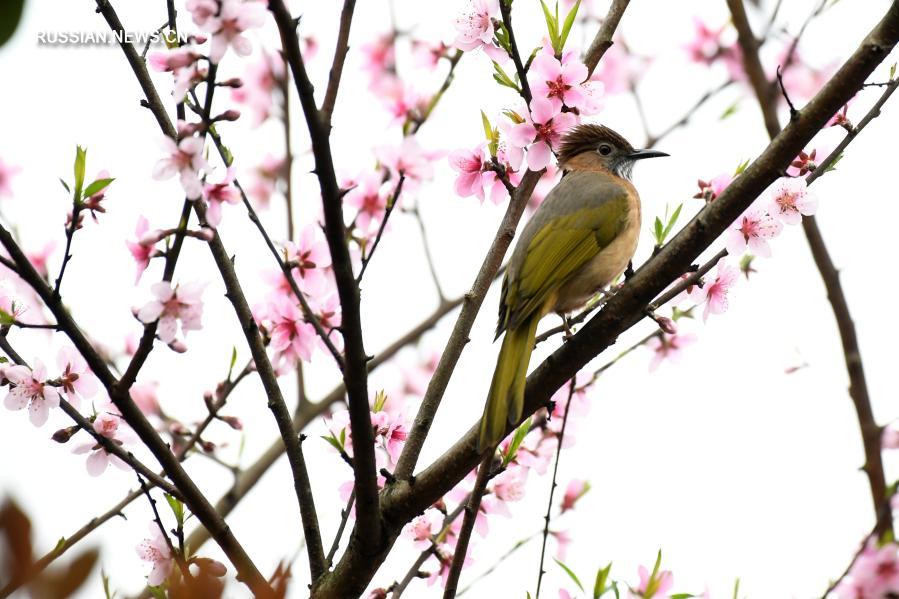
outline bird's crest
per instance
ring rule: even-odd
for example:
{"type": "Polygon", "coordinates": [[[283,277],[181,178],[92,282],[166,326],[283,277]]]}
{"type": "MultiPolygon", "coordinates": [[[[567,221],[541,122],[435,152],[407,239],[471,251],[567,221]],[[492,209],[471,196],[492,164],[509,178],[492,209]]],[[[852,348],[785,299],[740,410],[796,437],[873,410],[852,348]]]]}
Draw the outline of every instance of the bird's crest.
{"type": "Polygon", "coordinates": [[[578,154],[589,151],[595,151],[602,142],[607,142],[618,148],[632,153],[633,148],[629,142],[619,134],[606,126],[594,124],[581,124],[571,129],[562,137],[558,152],[558,161],[561,166],[578,154]]]}

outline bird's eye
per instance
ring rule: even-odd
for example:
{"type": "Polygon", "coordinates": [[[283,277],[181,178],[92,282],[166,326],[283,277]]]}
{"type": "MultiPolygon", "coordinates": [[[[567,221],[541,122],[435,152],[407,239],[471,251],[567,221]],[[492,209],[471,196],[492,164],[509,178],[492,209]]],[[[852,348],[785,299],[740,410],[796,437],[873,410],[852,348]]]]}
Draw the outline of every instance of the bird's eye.
{"type": "Polygon", "coordinates": [[[610,145],[607,144],[603,144],[599,146],[598,150],[601,155],[605,156],[609,155],[612,151],[612,149],[610,145]]]}

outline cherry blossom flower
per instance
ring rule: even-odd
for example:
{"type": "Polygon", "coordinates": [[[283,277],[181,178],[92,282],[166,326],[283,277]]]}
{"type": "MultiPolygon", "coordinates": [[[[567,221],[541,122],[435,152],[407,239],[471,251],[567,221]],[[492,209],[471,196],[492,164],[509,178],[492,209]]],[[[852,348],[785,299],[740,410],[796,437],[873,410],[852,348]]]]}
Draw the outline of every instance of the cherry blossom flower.
{"type": "MultiPolygon", "coordinates": [[[[512,464],[503,472],[495,477],[492,487],[492,496],[502,504],[519,501],[524,498],[528,473],[528,469],[516,464],[512,464]]],[[[507,509],[505,509],[506,514],[509,515],[507,509]]]]}
{"type": "Polygon", "coordinates": [[[412,541],[414,548],[419,551],[422,551],[429,548],[432,543],[432,538],[437,536],[440,532],[442,528],[442,516],[436,509],[429,509],[423,514],[415,518],[404,527],[401,534],[412,541]]]}
{"type": "Polygon", "coordinates": [[[382,165],[389,169],[393,179],[398,179],[400,173],[404,173],[406,178],[404,185],[404,190],[414,190],[422,182],[432,179],[434,171],[434,161],[442,156],[443,152],[428,151],[422,148],[419,144],[416,136],[406,136],[399,145],[388,145],[375,148],[375,154],[382,165]]]}
{"type": "Polygon", "coordinates": [[[383,182],[383,175],[379,172],[369,172],[359,176],[354,180],[346,183],[346,187],[352,186],[346,194],[344,200],[345,204],[357,209],[354,219],[355,224],[362,234],[366,234],[377,227],[384,216],[388,200],[396,183],[383,182]]]}
{"type": "Polygon", "coordinates": [[[137,382],[132,385],[129,391],[131,398],[143,413],[148,416],[161,416],[161,410],[158,399],[158,382],[137,382]]]}
{"type": "Polygon", "coordinates": [[[23,365],[15,365],[5,368],[3,372],[4,377],[12,384],[4,402],[6,408],[12,410],[20,410],[28,406],[29,410],[29,418],[34,426],[40,427],[47,421],[50,409],[58,407],[60,403],[60,396],[54,387],[46,383],[47,377],[46,368],[40,360],[35,360],[35,366],[34,371],[23,365]]]}
{"type": "Polygon", "coordinates": [[[168,542],[157,524],[153,522],[150,526],[151,537],[143,540],[136,549],[138,555],[142,560],[152,563],[152,568],[147,581],[149,586],[158,586],[165,582],[174,567],[174,560],[168,542]]]}
{"type": "MultiPolygon", "coordinates": [[[[328,334],[332,344],[339,350],[342,346],[342,337],[336,332],[341,324],[341,308],[338,294],[335,292],[322,298],[321,294],[310,297],[310,308],[324,330],[329,332],[328,334]]],[[[320,335],[316,335],[316,341],[323,351],[329,351],[320,335]]]]}
{"type": "Polygon", "coordinates": [[[312,324],[306,321],[301,310],[292,299],[285,296],[279,296],[270,301],[267,319],[270,323],[271,341],[270,347],[275,353],[274,360],[279,369],[295,365],[298,360],[310,361],[315,344],[316,332],[312,324]]]}
{"type": "MultiPolygon", "coordinates": [[[[655,371],[663,361],[667,360],[673,363],[679,362],[681,355],[681,351],[688,345],[695,343],[696,339],[695,335],[688,333],[679,333],[673,335],[663,334],[657,335],[651,338],[647,343],[647,347],[654,352],[653,356],[649,364],[649,371],[655,371]]],[[[693,293],[701,293],[702,289],[695,285],[693,293]]]]}
{"type": "Polygon", "coordinates": [[[450,153],[449,158],[450,167],[459,173],[454,185],[455,192],[461,197],[476,196],[482,203],[485,198],[484,186],[489,181],[492,186],[492,182],[488,177],[488,172],[496,181],[496,173],[491,170],[484,156],[485,144],[480,144],[471,150],[457,150],[450,153]]]}
{"type": "Polygon", "coordinates": [[[853,124],[848,118],[848,108],[852,100],[850,100],[835,114],[831,118],[826,124],[825,127],[840,126],[849,130],[853,130],[853,124]]]}
{"type": "Polygon", "coordinates": [[[693,197],[697,199],[702,199],[707,203],[714,201],[734,179],[733,175],[725,174],[720,174],[707,182],[701,179],[697,182],[699,190],[693,197]]]}
{"type": "Polygon", "coordinates": [[[126,240],[126,244],[136,264],[136,275],[135,284],[139,281],[143,273],[149,265],[150,261],[157,253],[155,248],[155,244],[159,239],[159,233],[157,229],[154,233],[150,233],[148,222],[145,217],[140,216],[136,225],[135,231],[136,241],[126,240]]]}
{"type": "Polygon", "coordinates": [[[441,58],[445,57],[450,47],[442,41],[434,42],[418,39],[412,39],[411,42],[413,61],[416,67],[430,70],[436,68],[441,58]]]}
{"type": "Polygon", "coordinates": [[[165,343],[170,344],[175,341],[180,323],[180,329],[184,335],[191,330],[198,330],[202,328],[201,320],[203,305],[201,297],[205,284],[193,282],[174,286],[169,281],[161,281],[151,286],[151,291],[155,298],[139,309],[137,313],[138,318],[142,323],[148,324],[158,320],[157,336],[165,343]]]}
{"type": "Polygon", "coordinates": [[[34,251],[27,251],[26,255],[29,261],[35,269],[43,278],[47,279],[49,274],[48,269],[48,262],[51,257],[56,246],[56,242],[52,240],[43,245],[40,250],[34,251]]]}
{"type": "Polygon", "coordinates": [[[61,391],[72,405],[78,407],[82,398],[90,398],[98,391],[99,383],[95,375],[91,372],[82,356],[73,348],[69,346],[63,346],[57,356],[57,366],[63,371],[59,378],[61,391]]]}
{"type": "Polygon", "coordinates": [[[581,85],[587,78],[588,73],[587,67],[570,52],[564,54],[561,62],[555,58],[551,48],[543,50],[537,53],[533,60],[527,76],[530,89],[534,97],[546,98],[552,105],[553,111],[560,111],[563,105],[572,108],[578,108],[586,101],[581,85]]]}
{"type": "Polygon", "coordinates": [[[670,596],[670,590],[673,585],[673,576],[671,572],[666,570],[651,573],[646,567],[641,565],[638,569],[639,583],[635,590],[640,597],[644,599],[668,599],[670,596]]]}
{"type": "MultiPolygon", "coordinates": [[[[320,233],[317,227],[306,225],[299,233],[296,243],[288,241],[284,243],[284,259],[293,267],[292,271],[298,275],[296,278],[298,285],[303,291],[312,295],[318,295],[324,292],[327,285],[326,269],[331,266],[331,258],[329,249],[326,242],[320,238],[320,233]]],[[[292,292],[288,289],[288,293],[292,292]]]]}
{"type": "Polygon", "coordinates": [[[360,48],[363,58],[363,70],[368,71],[371,76],[373,83],[386,73],[395,71],[396,63],[395,55],[394,38],[392,34],[385,34],[368,43],[362,44],[360,48]]]}
{"type": "Polygon", "coordinates": [[[527,163],[529,168],[534,171],[538,171],[546,167],[550,162],[552,155],[552,148],[558,144],[563,133],[576,124],[576,118],[573,114],[561,112],[553,106],[551,102],[545,98],[535,97],[531,102],[531,112],[525,115],[525,122],[517,124],[509,130],[509,140],[511,144],[519,148],[527,148],[527,163]]]}
{"type": "Polygon", "coordinates": [[[899,546],[892,542],[878,547],[876,541],[871,540],[865,546],[836,590],[837,595],[842,599],[878,599],[899,591],[899,546]]]}
{"type": "MultiPolygon", "coordinates": [[[[254,116],[252,125],[257,126],[266,120],[271,115],[273,102],[272,101],[273,92],[278,88],[278,83],[285,75],[285,66],[283,60],[279,57],[263,52],[260,60],[250,63],[241,80],[242,86],[231,91],[231,95],[234,100],[249,107],[254,116]]],[[[309,58],[304,53],[304,59],[309,58]]]]}
{"type": "Polygon", "coordinates": [[[178,142],[168,137],[164,137],[161,143],[166,155],[158,161],[154,168],[153,178],[157,180],[166,180],[178,173],[181,184],[188,198],[193,200],[202,196],[203,188],[198,175],[198,171],[206,166],[206,162],[203,156],[204,143],[202,139],[192,135],[183,138],[178,142]]]}
{"type": "Polygon", "coordinates": [[[499,0],[469,0],[469,5],[465,11],[455,19],[456,35],[454,46],[463,51],[470,51],[479,48],[484,48],[495,61],[494,55],[499,48],[493,44],[494,34],[492,16],[499,12],[499,0]]]}
{"type": "Polygon", "coordinates": [[[817,151],[821,148],[814,148],[808,153],[801,151],[800,153],[787,169],[787,174],[793,177],[804,176],[818,169],[818,162],[817,155],[827,156],[827,152],[821,151],[817,151]]]}
{"type": "Polygon", "coordinates": [[[13,176],[17,175],[21,170],[20,168],[6,163],[0,158],[0,197],[11,197],[13,196],[11,183],[13,176]]]}
{"type": "Polygon", "coordinates": [[[262,26],[265,20],[266,9],[264,3],[254,0],[218,0],[220,6],[218,11],[205,17],[201,26],[212,35],[209,59],[212,63],[219,63],[229,47],[233,49],[238,56],[249,56],[253,50],[250,40],[242,34],[249,29],[262,26]]]}
{"type": "Polygon", "coordinates": [[[387,467],[392,470],[395,466],[406,440],[409,428],[405,416],[402,411],[393,413],[381,408],[380,411],[370,413],[375,435],[375,445],[383,451],[387,458],[387,467]]]}
{"type": "Polygon", "coordinates": [[[238,190],[233,184],[235,177],[235,171],[233,166],[228,168],[224,179],[218,183],[206,183],[203,188],[203,196],[207,203],[206,221],[213,228],[217,227],[221,221],[221,212],[223,203],[234,204],[240,203],[241,197],[238,190]]]}
{"type": "Polygon", "coordinates": [[[149,54],[148,59],[151,68],[159,72],[173,72],[188,67],[200,59],[200,55],[187,46],[180,48],[174,48],[169,50],[153,52],[149,54]]]}
{"type": "Polygon", "coordinates": [[[745,212],[737,220],[728,230],[725,242],[728,252],[734,256],[738,256],[748,249],[759,256],[768,257],[772,254],[768,241],[779,235],[783,227],[781,222],[772,217],[765,209],[759,206],[752,206],[745,212]]]}
{"type": "Polygon", "coordinates": [[[700,290],[705,306],[703,317],[703,321],[707,320],[709,314],[723,314],[729,308],[728,297],[729,291],[738,278],[739,274],[738,269],[728,264],[723,257],[718,263],[716,267],[716,276],[714,280],[706,283],[704,287],[700,290]]]}
{"type": "Polygon", "coordinates": [[[589,482],[578,479],[572,479],[566,488],[560,507],[560,513],[564,513],[574,508],[578,500],[584,496],[590,489],[589,482]]]}
{"type": "Polygon", "coordinates": [[[712,64],[719,56],[721,51],[721,43],[720,39],[725,27],[713,29],[700,19],[694,15],[694,36],[684,47],[691,61],[701,64],[708,65],[712,64]]]}
{"type": "Polygon", "coordinates": [[[186,8],[191,14],[193,22],[198,26],[204,26],[208,20],[218,12],[219,8],[219,0],[186,0],[186,8]]]}
{"type": "MultiPolygon", "coordinates": [[[[113,465],[122,470],[129,470],[130,466],[114,454],[107,452],[103,446],[92,439],[91,441],[76,447],[72,452],[78,454],[90,453],[86,461],[86,468],[89,475],[94,477],[102,475],[106,470],[109,464],[113,465]]],[[[95,431],[115,444],[120,446],[132,440],[132,436],[127,432],[127,426],[118,412],[110,405],[110,410],[101,412],[94,420],[92,424],[95,431]]]]}
{"type": "Polygon", "coordinates": [[[591,79],[601,81],[604,85],[604,91],[608,94],[617,94],[629,91],[632,85],[636,83],[646,68],[645,60],[631,54],[623,40],[616,38],[615,42],[603,56],[602,60],[591,79]]]}
{"type": "Polygon", "coordinates": [[[799,224],[804,216],[814,215],[817,210],[818,201],[816,196],[808,191],[806,180],[802,177],[794,178],[785,177],[778,180],[773,187],[768,211],[785,224],[792,225],[799,224]]]}
{"type": "Polygon", "coordinates": [[[267,208],[269,204],[271,196],[275,191],[277,182],[284,177],[286,170],[286,158],[278,158],[269,154],[264,157],[262,162],[253,169],[252,174],[253,175],[251,183],[247,189],[248,196],[255,201],[257,207],[263,209],[267,208]]]}

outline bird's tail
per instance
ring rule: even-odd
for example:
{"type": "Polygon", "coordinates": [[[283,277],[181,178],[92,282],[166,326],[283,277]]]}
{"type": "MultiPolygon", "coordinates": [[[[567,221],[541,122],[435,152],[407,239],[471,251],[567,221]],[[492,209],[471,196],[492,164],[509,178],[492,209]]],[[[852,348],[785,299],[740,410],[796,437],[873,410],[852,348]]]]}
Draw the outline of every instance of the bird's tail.
{"type": "Polygon", "coordinates": [[[498,444],[503,436],[507,422],[514,424],[520,419],[523,409],[525,383],[528,365],[534,344],[537,325],[540,319],[536,313],[517,328],[506,331],[501,347],[480,426],[478,450],[482,451],[491,446],[498,444]]]}

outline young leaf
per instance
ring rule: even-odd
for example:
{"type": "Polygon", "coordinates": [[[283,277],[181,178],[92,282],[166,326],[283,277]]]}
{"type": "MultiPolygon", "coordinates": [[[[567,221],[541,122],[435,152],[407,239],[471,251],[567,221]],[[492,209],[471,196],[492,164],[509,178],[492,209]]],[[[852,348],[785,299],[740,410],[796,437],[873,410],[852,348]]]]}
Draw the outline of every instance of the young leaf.
{"type": "Polygon", "coordinates": [[[668,222],[662,233],[662,237],[663,241],[667,238],[676,222],[682,209],[683,205],[681,202],[675,210],[668,222]]]}
{"type": "Polygon", "coordinates": [[[719,118],[719,120],[724,120],[735,114],[738,110],[739,106],[739,99],[726,108],[725,110],[719,118]]]}
{"type": "Polygon", "coordinates": [[[516,430],[510,442],[507,452],[503,455],[502,466],[505,467],[516,457],[518,449],[530,430],[531,422],[530,416],[526,421],[521,424],[516,430]]]}
{"type": "Polygon", "coordinates": [[[739,175],[743,173],[750,163],[751,159],[747,158],[744,162],[740,163],[735,171],[735,176],[739,175]]]}
{"type": "Polygon", "coordinates": [[[86,159],[86,150],[80,146],[76,146],[76,156],[73,169],[74,173],[75,201],[81,200],[85,173],[86,159]]]}
{"type": "MultiPolygon", "coordinates": [[[[541,0],[541,4],[543,11],[552,47],[557,54],[561,51],[559,43],[558,20],[557,15],[554,17],[543,0],[541,0]]],[[[558,8],[556,4],[556,10],[558,8]]]]}
{"type": "Polygon", "coordinates": [[[184,504],[174,497],[166,493],[164,496],[174,515],[179,528],[183,528],[184,516],[184,504]]]}
{"type": "Polygon", "coordinates": [[[893,80],[896,73],[897,65],[898,64],[894,63],[891,66],[889,73],[889,80],[891,81],[893,80]]]}
{"type": "Polygon", "coordinates": [[[564,22],[560,37],[560,50],[564,49],[565,44],[569,35],[571,29],[575,21],[581,0],[578,0],[569,12],[564,22]]]}
{"type": "Polygon", "coordinates": [[[105,178],[96,180],[89,185],[83,192],[83,196],[86,198],[96,194],[106,188],[109,184],[115,180],[114,178],[105,178]]]}
{"type": "Polygon", "coordinates": [[[227,380],[231,380],[231,378],[235,364],[236,364],[237,356],[236,346],[232,346],[232,352],[228,371],[227,380]]]}
{"type": "Polygon", "coordinates": [[[382,411],[384,407],[388,398],[387,394],[384,390],[380,390],[376,392],[375,400],[372,411],[376,413],[382,411]]]}
{"type": "Polygon", "coordinates": [[[575,583],[583,593],[584,589],[582,584],[572,570],[563,563],[557,559],[553,558],[556,563],[562,568],[575,583]]]}
{"type": "Polygon", "coordinates": [[[61,178],[58,179],[66,191],[67,193],[71,193],[71,190],[66,182],[61,178]]]}
{"type": "Polygon", "coordinates": [[[321,436],[321,438],[328,442],[331,445],[339,452],[342,453],[344,452],[344,448],[342,443],[336,439],[332,434],[328,436],[321,436]]]}
{"type": "Polygon", "coordinates": [[[512,79],[509,76],[496,61],[493,62],[494,68],[494,79],[501,85],[508,87],[517,91],[520,91],[517,83],[512,79]]]}
{"type": "Polygon", "coordinates": [[[697,596],[694,595],[689,593],[676,593],[678,594],[674,594],[670,595],[670,599],[689,599],[697,596]]]}
{"type": "Polygon", "coordinates": [[[608,590],[607,585],[612,565],[612,561],[604,568],[598,569],[595,581],[593,593],[593,599],[598,599],[608,590]]]}
{"type": "Polygon", "coordinates": [[[655,240],[657,245],[662,245],[663,241],[663,224],[659,217],[656,217],[654,223],[654,228],[653,232],[655,240]]]}
{"type": "Polygon", "coordinates": [[[733,593],[733,599],[738,599],[739,592],[740,586],[740,579],[738,576],[735,580],[734,588],[733,593]]]}

